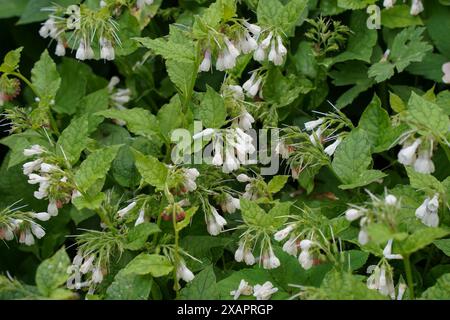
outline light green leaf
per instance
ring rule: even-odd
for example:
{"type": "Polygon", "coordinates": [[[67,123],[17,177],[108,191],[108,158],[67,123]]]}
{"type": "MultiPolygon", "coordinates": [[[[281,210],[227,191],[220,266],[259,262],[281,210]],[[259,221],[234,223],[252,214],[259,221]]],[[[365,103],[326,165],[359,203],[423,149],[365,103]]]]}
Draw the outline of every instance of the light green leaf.
{"type": "Polygon", "coordinates": [[[447,134],[450,124],[450,120],[448,116],[443,116],[443,110],[436,104],[427,100],[413,92],[412,93],[408,103],[408,108],[407,117],[408,121],[414,124],[418,129],[423,131],[425,135],[432,131],[436,135],[440,135],[444,136],[447,134]]]}
{"type": "Polygon", "coordinates": [[[88,132],[90,133],[94,132],[99,124],[104,120],[103,117],[94,114],[97,112],[108,109],[109,103],[109,94],[107,88],[103,88],[105,89],[98,90],[85,96],[81,99],[77,113],[78,116],[88,115],[89,128],[88,132]]]}
{"type": "Polygon", "coordinates": [[[61,79],[56,67],[56,65],[49,55],[46,49],[42,54],[39,61],[35,64],[31,72],[31,79],[34,87],[37,93],[41,99],[45,99],[49,102],[54,99],[61,83],[61,79]]]}
{"type": "Polygon", "coordinates": [[[373,99],[364,111],[359,122],[358,127],[365,130],[367,133],[368,138],[374,152],[378,153],[386,150],[391,147],[402,132],[402,127],[399,126],[394,128],[391,123],[390,117],[386,110],[381,107],[381,102],[377,95],[374,95],[373,99]]]}
{"type": "Polygon", "coordinates": [[[16,49],[8,52],[5,56],[3,62],[0,66],[0,72],[9,73],[14,72],[19,66],[20,59],[21,57],[21,53],[24,47],[20,47],[16,49]]]}
{"type": "Polygon", "coordinates": [[[270,180],[268,184],[268,191],[273,194],[278,192],[283,188],[287,181],[289,177],[290,176],[284,175],[277,175],[270,180]]]}
{"type": "Polygon", "coordinates": [[[180,295],[181,299],[192,300],[213,300],[219,298],[219,294],[216,282],[216,277],[212,265],[209,265],[199,273],[195,276],[194,280],[187,284],[187,286],[180,291],[180,295]]]}
{"type": "Polygon", "coordinates": [[[143,275],[150,274],[154,277],[160,277],[169,274],[173,269],[172,263],[164,256],[155,254],[142,253],[135,257],[123,270],[125,274],[132,274],[143,275]]]}
{"type": "Polygon", "coordinates": [[[209,128],[220,128],[225,122],[227,114],[224,102],[222,96],[214,91],[211,87],[207,86],[207,90],[203,97],[199,107],[198,114],[199,119],[201,120],[204,127],[209,128]]]}
{"type": "Polygon", "coordinates": [[[415,16],[410,14],[410,6],[405,4],[400,4],[391,8],[382,10],[381,13],[381,25],[390,28],[402,28],[406,27],[420,25],[424,25],[419,15],[415,16]]]}
{"type": "Polygon", "coordinates": [[[39,266],[36,272],[36,284],[40,292],[45,296],[50,296],[53,290],[57,289],[60,286],[65,283],[69,275],[67,272],[67,269],[71,263],[69,258],[66,252],[64,247],[58,251],[50,258],[42,262],[39,266]]]}
{"type": "Polygon", "coordinates": [[[153,283],[153,278],[149,275],[139,275],[126,272],[126,269],[122,269],[115,276],[114,280],[108,288],[106,292],[106,299],[111,300],[147,300],[153,283]]]}
{"type": "Polygon", "coordinates": [[[398,113],[402,112],[402,111],[406,110],[406,105],[401,98],[397,95],[391,92],[389,92],[389,98],[391,109],[398,113]]]}
{"type": "Polygon", "coordinates": [[[197,211],[198,209],[198,207],[194,206],[196,207],[192,207],[185,211],[185,216],[183,220],[179,222],[176,223],[176,230],[179,232],[190,224],[192,218],[197,211]]]}
{"type": "Polygon", "coordinates": [[[157,188],[162,189],[164,188],[166,182],[168,171],[167,167],[156,158],[152,156],[147,156],[136,150],[132,150],[135,158],[137,168],[145,182],[157,188]]]}
{"type": "Polygon", "coordinates": [[[338,6],[342,8],[354,10],[359,9],[364,9],[368,6],[375,3],[377,1],[375,0],[337,0],[337,2],[338,6]]]}
{"type": "Polygon", "coordinates": [[[85,192],[98,180],[104,178],[108,171],[112,162],[114,159],[120,147],[116,145],[117,146],[112,146],[103,148],[95,151],[88,156],[85,161],[83,161],[75,175],[75,181],[79,190],[85,192]]]}
{"type": "Polygon", "coordinates": [[[153,234],[157,233],[161,231],[158,226],[158,225],[154,223],[150,223],[146,222],[132,228],[129,232],[127,236],[127,242],[124,247],[129,250],[138,250],[144,247],[148,237],[153,234]]]}
{"type": "Polygon", "coordinates": [[[443,239],[439,240],[435,240],[433,243],[433,244],[446,254],[446,255],[450,257],[450,239],[443,239]]]}
{"type": "Polygon", "coordinates": [[[406,167],[406,169],[410,182],[411,187],[431,194],[437,192],[443,194],[445,191],[441,183],[433,176],[429,174],[418,173],[414,169],[410,167],[406,167]]]}
{"type": "Polygon", "coordinates": [[[140,135],[151,139],[159,133],[159,126],[156,117],[147,110],[140,108],[134,108],[130,109],[110,109],[98,112],[94,115],[104,116],[103,117],[121,120],[125,122],[127,127],[129,131],[137,135],[140,135]]]}
{"type": "Polygon", "coordinates": [[[56,151],[58,155],[63,157],[67,159],[70,164],[74,164],[78,161],[82,151],[86,148],[87,144],[88,132],[88,121],[86,116],[79,118],[74,118],[69,125],[61,134],[57,142],[56,147],[56,151]]]}
{"type": "Polygon", "coordinates": [[[449,273],[442,275],[437,281],[435,285],[429,288],[422,293],[421,298],[421,299],[434,300],[450,300],[450,273],[449,273]]]}
{"type": "Polygon", "coordinates": [[[0,0],[0,18],[8,18],[21,15],[29,1],[30,0],[13,0],[15,1],[7,0],[0,0]]]}
{"type": "Polygon", "coordinates": [[[332,164],[334,170],[344,184],[339,187],[345,189],[363,186],[373,182],[385,176],[385,174],[377,170],[368,170],[368,167],[372,164],[371,147],[368,135],[362,128],[356,128],[350,133],[338,147],[334,155],[334,158],[332,164]]]}
{"type": "Polygon", "coordinates": [[[350,28],[353,32],[349,37],[347,43],[346,50],[334,58],[333,59],[333,63],[343,62],[349,60],[360,60],[365,62],[369,62],[372,54],[373,48],[377,41],[377,32],[375,29],[371,29],[367,28],[367,15],[362,11],[353,11],[351,17],[350,24],[350,28]]]}
{"type": "Polygon", "coordinates": [[[257,10],[258,24],[263,26],[276,27],[281,28],[282,31],[289,36],[293,35],[294,28],[302,23],[305,17],[307,8],[307,1],[303,0],[290,0],[284,6],[279,0],[259,0],[257,10]]]}
{"type": "Polygon", "coordinates": [[[425,227],[425,228],[418,230],[409,236],[402,244],[399,248],[400,253],[404,255],[408,255],[413,253],[427,246],[432,243],[437,239],[447,236],[450,232],[450,231],[439,228],[433,228],[425,227]]]}

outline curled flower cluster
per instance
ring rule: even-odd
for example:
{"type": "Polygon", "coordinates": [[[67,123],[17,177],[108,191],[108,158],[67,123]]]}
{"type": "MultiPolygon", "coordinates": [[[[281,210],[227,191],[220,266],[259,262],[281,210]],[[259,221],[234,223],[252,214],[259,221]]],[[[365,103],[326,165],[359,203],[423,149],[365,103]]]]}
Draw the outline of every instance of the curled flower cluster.
{"type": "Polygon", "coordinates": [[[23,154],[28,157],[41,156],[36,159],[23,164],[23,173],[28,176],[28,184],[39,184],[39,190],[34,192],[34,197],[38,199],[48,198],[49,200],[47,211],[51,216],[55,216],[58,214],[58,210],[63,204],[80,195],[78,191],[70,185],[67,177],[62,169],[56,164],[49,163],[45,160],[48,153],[46,149],[39,145],[34,145],[29,148],[24,149],[23,154]]]}
{"type": "Polygon", "coordinates": [[[409,165],[413,166],[414,170],[417,172],[426,174],[433,173],[435,169],[434,163],[431,159],[432,155],[432,149],[433,141],[430,141],[430,147],[420,148],[422,144],[422,139],[415,139],[413,142],[409,139],[403,143],[402,149],[398,153],[398,162],[404,165],[409,165]]]}
{"type": "Polygon", "coordinates": [[[258,300],[269,300],[272,295],[278,291],[278,288],[274,287],[270,281],[265,282],[263,285],[256,284],[253,288],[248,282],[242,279],[239,284],[238,289],[231,291],[229,295],[232,295],[234,300],[236,300],[242,295],[248,296],[253,295],[258,300]]]}
{"type": "MultiPolygon", "coordinates": [[[[287,50],[283,43],[282,39],[280,35],[276,35],[272,32],[263,31],[259,26],[244,21],[240,27],[240,31],[231,36],[221,34],[217,39],[216,33],[213,36],[218,47],[218,52],[215,66],[217,70],[222,71],[228,70],[235,67],[237,58],[242,54],[249,54],[253,52],[253,60],[261,62],[267,60],[277,65],[283,64],[284,58],[287,54],[287,50]],[[267,35],[263,36],[264,32],[267,35]],[[261,38],[262,40],[258,43],[261,38]]],[[[199,72],[206,72],[211,70],[212,66],[212,49],[209,43],[203,51],[203,58],[199,66],[199,72]]]]}
{"type": "Polygon", "coordinates": [[[100,261],[95,254],[91,254],[85,253],[78,251],[77,255],[73,258],[72,265],[68,266],[67,273],[70,274],[66,284],[69,289],[73,289],[78,290],[82,288],[89,287],[88,294],[93,294],[96,286],[102,282],[106,271],[102,267],[100,261]]]}
{"type": "Polygon", "coordinates": [[[438,213],[439,205],[439,195],[435,194],[431,200],[428,196],[421,205],[417,208],[415,212],[415,216],[424,224],[429,227],[438,227],[439,223],[439,217],[438,213]]]}
{"type": "Polygon", "coordinates": [[[33,220],[46,221],[50,219],[50,215],[46,212],[24,212],[16,211],[8,208],[0,212],[0,240],[11,241],[17,236],[18,242],[30,246],[35,243],[35,238],[40,239],[46,235],[45,231],[41,225],[33,220]]]}
{"type": "Polygon", "coordinates": [[[66,55],[66,50],[69,46],[68,39],[74,39],[73,46],[77,48],[75,57],[79,60],[84,60],[95,59],[95,54],[91,44],[95,41],[94,35],[98,34],[99,54],[100,58],[106,60],[115,60],[115,54],[114,43],[121,43],[117,33],[118,25],[111,17],[106,18],[100,13],[91,10],[84,6],[71,5],[65,9],[61,7],[54,7],[47,9],[52,13],[49,18],[43,24],[39,31],[40,36],[44,38],[50,38],[57,41],[55,55],[62,56],[66,55]],[[66,32],[74,35],[67,37],[66,32]]]}

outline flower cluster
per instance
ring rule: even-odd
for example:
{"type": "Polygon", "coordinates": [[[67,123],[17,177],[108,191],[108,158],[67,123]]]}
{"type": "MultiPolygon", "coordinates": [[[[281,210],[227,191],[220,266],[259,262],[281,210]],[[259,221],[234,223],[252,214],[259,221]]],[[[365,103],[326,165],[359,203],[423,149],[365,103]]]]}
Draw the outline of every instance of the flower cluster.
{"type": "Polygon", "coordinates": [[[439,217],[438,213],[439,205],[439,194],[435,194],[431,200],[428,196],[421,205],[417,208],[415,212],[415,216],[425,225],[429,227],[438,227],[439,223],[439,217]]]}
{"type": "Polygon", "coordinates": [[[431,140],[427,143],[423,143],[421,138],[415,139],[408,138],[407,140],[403,142],[402,148],[398,154],[398,160],[400,164],[407,165],[411,165],[416,172],[427,174],[434,172],[435,168],[434,164],[431,158],[432,157],[433,141],[431,140]]]}
{"type": "Polygon", "coordinates": [[[100,259],[93,253],[85,253],[78,250],[77,255],[73,258],[72,265],[68,266],[67,273],[69,274],[69,278],[67,280],[67,288],[72,289],[78,290],[82,288],[89,287],[88,293],[93,294],[96,286],[102,282],[106,271],[102,267],[100,259]]]}
{"type": "Polygon", "coordinates": [[[232,295],[234,300],[236,300],[242,295],[248,296],[253,295],[258,300],[269,300],[273,294],[277,292],[278,288],[274,287],[270,281],[265,282],[263,285],[257,284],[252,287],[246,280],[242,279],[239,284],[238,289],[230,292],[230,295],[232,295]]]}
{"type": "Polygon", "coordinates": [[[109,16],[105,16],[104,12],[94,11],[83,5],[71,5],[65,8],[59,6],[46,9],[51,12],[49,17],[43,24],[39,31],[40,36],[44,38],[50,38],[57,41],[55,54],[59,56],[65,56],[67,47],[77,47],[76,54],[76,59],[81,60],[95,59],[95,53],[92,47],[93,41],[98,41],[100,58],[106,60],[115,60],[115,51],[114,46],[116,43],[120,45],[120,40],[117,34],[118,27],[116,22],[109,16]]]}
{"type": "Polygon", "coordinates": [[[287,50],[283,44],[282,37],[272,31],[264,30],[259,26],[243,21],[243,23],[238,25],[238,31],[229,36],[224,34],[215,32],[210,34],[214,38],[214,42],[206,44],[203,53],[203,58],[199,67],[199,72],[206,72],[211,70],[212,64],[212,52],[214,52],[214,46],[217,46],[217,57],[215,65],[216,69],[220,71],[224,71],[234,68],[238,57],[242,54],[249,54],[253,52],[253,60],[261,62],[267,59],[276,65],[283,65],[284,58],[287,54],[287,50]]]}

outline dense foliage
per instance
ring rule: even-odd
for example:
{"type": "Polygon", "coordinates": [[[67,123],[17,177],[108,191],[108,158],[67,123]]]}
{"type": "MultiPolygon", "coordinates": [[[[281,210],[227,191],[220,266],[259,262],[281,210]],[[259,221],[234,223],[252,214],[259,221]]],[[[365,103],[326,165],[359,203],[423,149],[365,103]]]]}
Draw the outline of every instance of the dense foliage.
{"type": "Polygon", "coordinates": [[[450,299],[450,89],[450,1],[446,0],[216,0],[165,1],[161,0],[0,0],[0,98],[3,156],[0,171],[0,299],[450,299]]]}

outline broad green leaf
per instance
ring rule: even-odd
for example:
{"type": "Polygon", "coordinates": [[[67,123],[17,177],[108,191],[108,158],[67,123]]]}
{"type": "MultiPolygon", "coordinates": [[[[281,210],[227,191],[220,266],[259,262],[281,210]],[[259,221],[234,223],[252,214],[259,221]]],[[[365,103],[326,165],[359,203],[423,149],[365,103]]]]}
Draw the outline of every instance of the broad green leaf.
{"type": "Polygon", "coordinates": [[[435,285],[429,288],[422,293],[421,298],[421,299],[434,300],[450,300],[450,273],[447,273],[440,277],[437,281],[435,285]]]}
{"type": "Polygon", "coordinates": [[[225,122],[227,114],[225,106],[224,101],[221,95],[214,91],[211,87],[207,86],[207,90],[203,97],[198,110],[198,118],[202,121],[202,125],[206,128],[220,128],[225,122]]]}
{"type": "Polygon", "coordinates": [[[42,262],[39,266],[36,272],[36,284],[40,292],[45,296],[49,296],[52,292],[60,286],[65,283],[69,275],[67,272],[67,268],[68,268],[71,262],[66,252],[64,247],[58,251],[50,258],[42,262]]]}
{"type": "Polygon", "coordinates": [[[448,36],[450,33],[450,19],[448,19],[450,12],[450,7],[444,7],[440,5],[435,1],[429,1],[426,6],[427,12],[427,22],[426,20],[427,31],[437,49],[445,56],[448,58],[450,57],[450,44],[448,40],[448,36]]]}
{"type": "Polygon", "coordinates": [[[161,231],[157,225],[153,223],[142,223],[135,227],[130,230],[127,236],[127,242],[124,247],[129,250],[137,250],[142,249],[146,242],[147,242],[147,238],[151,235],[157,233],[161,231]]]}
{"type": "Polygon", "coordinates": [[[124,121],[129,131],[137,135],[140,135],[151,139],[159,133],[159,126],[156,117],[147,110],[140,108],[134,108],[132,109],[110,109],[98,112],[94,115],[99,115],[108,118],[116,119],[124,121]]]}
{"type": "Polygon", "coordinates": [[[195,276],[194,280],[187,284],[185,288],[180,291],[180,295],[181,299],[192,300],[213,300],[219,298],[219,294],[216,282],[216,277],[212,265],[208,266],[195,276]]]}
{"type": "Polygon", "coordinates": [[[29,1],[30,0],[13,0],[15,1],[7,0],[0,0],[0,18],[8,18],[21,15],[29,1]]]}
{"type": "Polygon", "coordinates": [[[183,123],[185,116],[182,110],[180,101],[179,96],[175,95],[177,96],[173,97],[169,103],[162,106],[159,110],[157,114],[157,118],[161,134],[168,140],[170,139],[172,131],[175,129],[181,128],[183,127],[183,123]]]}
{"type": "Polygon", "coordinates": [[[135,163],[137,168],[145,182],[159,189],[163,189],[165,185],[168,173],[167,167],[156,158],[152,156],[147,156],[136,150],[132,150],[136,161],[135,163]]]}
{"type": "Polygon", "coordinates": [[[279,68],[270,68],[266,76],[266,81],[263,90],[263,95],[266,101],[271,103],[278,108],[286,106],[293,102],[301,93],[305,94],[314,88],[312,82],[305,78],[298,78],[293,75],[285,77],[282,73],[279,68]]]}
{"type": "Polygon", "coordinates": [[[3,60],[3,62],[0,66],[0,72],[9,73],[14,72],[19,66],[20,59],[21,57],[21,53],[24,47],[20,47],[16,49],[8,52],[5,56],[3,60]]]}
{"type": "Polygon", "coordinates": [[[271,216],[270,216],[260,207],[254,202],[248,200],[244,198],[240,198],[240,203],[242,215],[244,222],[248,225],[252,226],[270,227],[273,220],[271,216]]]}
{"type": "Polygon", "coordinates": [[[445,193],[445,190],[440,182],[433,176],[429,174],[425,174],[417,172],[411,167],[405,167],[410,181],[410,186],[421,191],[424,191],[431,194],[432,193],[438,192],[442,194],[445,193]]]}
{"type": "Polygon", "coordinates": [[[122,271],[126,274],[132,274],[143,275],[150,274],[154,277],[160,277],[169,274],[173,269],[173,265],[165,256],[154,254],[141,253],[141,254],[135,257],[122,271]]]}
{"type": "Polygon", "coordinates": [[[88,120],[86,116],[79,118],[74,118],[69,125],[61,134],[57,142],[56,147],[56,151],[58,155],[65,158],[70,164],[74,164],[78,161],[82,151],[86,148],[87,144],[88,134],[88,120]]]}
{"type": "Polygon", "coordinates": [[[381,10],[381,22],[382,26],[389,28],[402,28],[406,27],[419,25],[423,25],[422,21],[419,15],[415,16],[410,14],[410,6],[405,4],[400,4],[388,9],[381,10]]]}
{"type": "Polygon", "coordinates": [[[295,27],[296,26],[301,24],[304,19],[307,8],[307,1],[303,0],[291,0],[284,4],[277,0],[259,0],[257,10],[258,24],[259,24],[265,27],[279,27],[286,35],[291,36],[295,27]]]}
{"type": "Polygon", "coordinates": [[[377,300],[388,299],[375,290],[370,290],[363,281],[364,277],[356,276],[346,272],[341,272],[333,270],[326,275],[319,289],[311,292],[307,297],[311,299],[334,300],[377,300]]]}
{"type": "Polygon", "coordinates": [[[408,105],[407,120],[414,124],[417,128],[426,134],[431,131],[437,135],[441,135],[445,136],[447,134],[450,124],[450,120],[448,116],[443,116],[443,110],[436,104],[427,100],[413,92],[409,100],[408,105]]]}
{"type": "Polygon", "coordinates": [[[291,202],[279,202],[275,204],[273,208],[268,211],[267,215],[271,217],[272,221],[271,222],[271,227],[275,228],[276,229],[280,228],[287,219],[288,217],[291,205],[291,202]]]}
{"type": "Polygon", "coordinates": [[[278,192],[283,188],[287,181],[289,177],[290,176],[284,175],[277,175],[270,180],[268,184],[268,191],[273,194],[278,192]]]}
{"type": "Polygon", "coordinates": [[[147,300],[153,283],[153,278],[149,275],[139,275],[126,272],[126,269],[121,269],[116,275],[113,281],[106,291],[106,300],[147,300]]]}
{"type": "Polygon", "coordinates": [[[447,236],[450,232],[450,231],[439,228],[432,228],[429,227],[418,230],[411,235],[403,242],[399,248],[402,255],[409,255],[427,246],[437,239],[447,236]]]}
{"type": "Polygon", "coordinates": [[[344,257],[344,261],[343,265],[345,269],[345,270],[354,271],[359,269],[363,267],[365,264],[369,256],[370,255],[366,252],[361,251],[357,250],[349,250],[347,251],[343,251],[342,254],[344,257]]]}
{"type": "Polygon", "coordinates": [[[187,63],[192,63],[195,59],[195,55],[194,46],[190,43],[177,43],[172,41],[168,41],[163,38],[152,39],[148,38],[135,38],[136,42],[137,41],[147,48],[153,50],[154,54],[161,55],[165,60],[169,59],[187,63]]]}
{"type": "Polygon", "coordinates": [[[107,88],[105,88],[96,91],[85,96],[81,99],[77,113],[79,117],[86,115],[88,116],[89,128],[88,132],[91,133],[95,131],[97,127],[104,119],[104,118],[95,114],[100,111],[108,109],[109,103],[109,94],[107,88]]]}
{"type": "Polygon", "coordinates": [[[59,113],[67,114],[71,115],[77,112],[77,111],[80,106],[81,101],[85,95],[88,82],[88,78],[92,71],[86,64],[83,64],[74,59],[64,58],[62,63],[59,67],[59,72],[62,78],[60,87],[55,98],[55,103],[52,107],[52,109],[59,113]]]}
{"type": "Polygon", "coordinates": [[[56,67],[56,65],[50,56],[46,49],[42,54],[39,61],[35,64],[31,72],[31,77],[32,83],[40,99],[46,99],[46,101],[50,102],[50,100],[54,99],[61,83],[61,79],[56,67]]]}
{"type": "Polygon", "coordinates": [[[30,0],[27,5],[24,9],[18,24],[25,24],[44,20],[48,18],[48,11],[42,10],[42,9],[51,7],[56,4],[61,6],[66,7],[73,4],[78,4],[80,0],[30,0]]]}
{"type": "Polygon", "coordinates": [[[432,243],[437,247],[448,256],[450,257],[450,239],[443,239],[439,240],[436,240],[432,243]]]}
{"type": "Polygon", "coordinates": [[[423,40],[423,33],[426,28],[420,27],[409,27],[404,29],[396,35],[393,41],[389,56],[386,59],[376,63],[371,66],[368,73],[369,77],[375,78],[375,82],[381,82],[390,78],[394,75],[394,68],[399,72],[401,72],[413,62],[420,62],[433,47],[423,40]]]}
{"type": "Polygon", "coordinates": [[[402,127],[393,127],[389,115],[386,110],[381,107],[381,102],[378,96],[374,95],[373,99],[363,112],[359,122],[358,127],[366,131],[370,143],[375,153],[381,152],[390,148],[402,132],[402,127]]]}
{"type": "Polygon", "coordinates": [[[104,178],[109,170],[110,166],[116,155],[120,147],[121,146],[111,146],[96,150],[92,153],[83,161],[75,175],[75,181],[79,190],[85,192],[98,180],[104,178]]]}
{"type": "Polygon", "coordinates": [[[389,92],[389,98],[391,109],[398,113],[402,112],[402,111],[406,110],[406,105],[401,98],[397,95],[391,92],[389,92]]]}
{"type": "Polygon", "coordinates": [[[197,16],[194,22],[193,27],[193,34],[198,37],[204,36],[208,34],[210,28],[216,29],[219,25],[221,21],[226,21],[235,16],[236,12],[236,1],[232,0],[218,0],[213,2],[209,7],[202,12],[201,16],[197,16]]]}
{"type": "Polygon", "coordinates": [[[332,166],[335,172],[339,177],[343,183],[340,187],[345,189],[358,187],[366,185],[380,179],[386,175],[378,170],[368,170],[368,167],[372,164],[371,147],[368,135],[363,129],[357,128],[350,133],[338,147],[334,155],[332,166]]]}
{"type": "Polygon", "coordinates": [[[406,70],[410,73],[414,75],[418,75],[430,80],[441,83],[443,75],[442,68],[443,64],[447,62],[448,58],[441,54],[432,53],[428,53],[421,62],[415,62],[408,66],[406,70]]]}
{"type": "Polygon", "coordinates": [[[343,62],[349,60],[360,60],[365,62],[369,62],[372,54],[373,48],[377,41],[377,30],[367,28],[367,15],[362,11],[353,11],[351,17],[350,24],[350,28],[353,32],[349,37],[347,43],[346,50],[334,58],[333,59],[333,63],[343,62]]]}
{"type": "Polygon", "coordinates": [[[338,6],[342,8],[354,10],[359,9],[364,9],[368,6],[375,3],[377,1],[375,0],[337,0],[337,2],[338,6]]]}
{"type": "Polygon", "coordinates": [[[183,98],[186,99],[191,96],[195,83],[198,71],[196,63],[189,63],[181,62],[174,60],[166,60],[166,65],[168,74],[170,79],[178,90],[183,98]]]}

